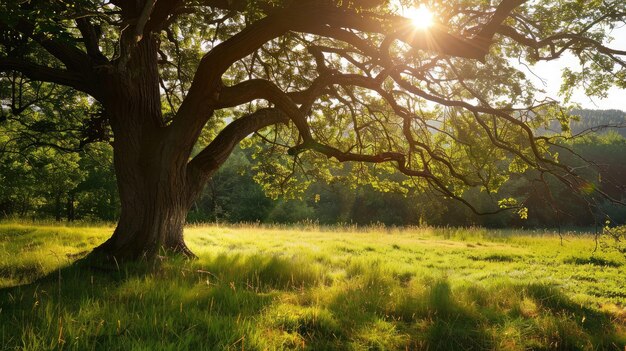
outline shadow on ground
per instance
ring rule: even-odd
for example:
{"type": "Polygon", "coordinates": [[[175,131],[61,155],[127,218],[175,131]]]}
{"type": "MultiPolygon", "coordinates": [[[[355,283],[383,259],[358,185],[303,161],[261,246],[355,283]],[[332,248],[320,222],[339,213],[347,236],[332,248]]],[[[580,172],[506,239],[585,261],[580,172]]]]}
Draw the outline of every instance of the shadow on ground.
{"type": "Polygon", "coordinates": [[[575,303],[556,288],[540,284],[519,285],[505,284],[490,286],[459,284],[440,278],[397,275],[371,266],[339,277],[330,275],[331,268],[310,262],[273,255],[220,254],[192,262],[170,258],[158,263],[139,263],[97,268],[80,261],[51,273],[31,283],[0,290],[0,340],[5,349],[148,350],[271,350],[276,349],[347,350],[624,350],[624,322],[607,313],[575,303]]]}

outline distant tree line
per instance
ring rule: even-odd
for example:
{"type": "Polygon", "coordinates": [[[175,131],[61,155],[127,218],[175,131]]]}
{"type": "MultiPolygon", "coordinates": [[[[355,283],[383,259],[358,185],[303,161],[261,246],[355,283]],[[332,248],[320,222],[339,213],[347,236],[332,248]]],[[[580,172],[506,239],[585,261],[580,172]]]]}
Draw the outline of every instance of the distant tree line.
{"type": "Polygon", "coordinates": [[[62,151],[50,148],[40,148],[19,152],[2,154],[0,165],[0,217],[12,217],[41,219],[72,220],[115,221],[119,212],[119,203],[114,175],[112,168],[112,150],[105,144],[92,144],[79,153],[62,151]]]}
{"type": "MultiPolygon", "coordinates": [[[[215,174],[189,214],[188,222],[249,222],[292,223],[302,221],[316,221],[322,224],[351,224],[366,225],[376,223],[388,225],[477,225],[489,227],[535,227],[602,226],[607,218],[618,225],[626,222],[626,208],[611,203],[606,199],[582,197],[580,193],[591,192],[596,186],[615,199],[626,200],[626,130],[617,127],[626,124],[626,113],[614,110],[602,111],[581,110],[573,112],[581,118],[571,123],[571,134],[581,136],[565,141],[578,155],[564,153],[559,161],[574,166],[587,167],[588,183],[579,189],[567,189],[563,183],[549,177],[543,179],[534,171],[522,171],[509,178],[497,192],[490,194],[477,188],[465,192],[463,197],[480,208],[486,209],[498,199],[509,198],[519,202],[527,209],[526,213],[503,212],[496,215],[477,215],[457,200],[446,198],[427,190],[407,192],[365,183],[360,184],[350,183],[341,177],[329,180],[312,180],[307,188],[293,196],[268,196],[268,192],[254,178],[258,176],[253,148],[237,148],[223,167],[215,174]],[[586,166],[582,159],[592,162],[596,167],[586,166]],[[608,128],[594,128],[598,126],[611,126],[608,128]]],[[[119,213],[119,202],[112,163],[112,148],[103,142],[86,145],[79,153],[50,147],[34,147],[10,151],[6,149],[0,151],[0,217],[66,220],[115,221],[119,213]]],[[[7,143],[8,134],[0,134],[0,142],[7,143]]],[[[403,181],[393,174],[387,177],[396,182],[403,181]]]]}
{"type": "MultiPolygon", "coordinates": [[[[313,182],[298,199],[279,198],[274,200],[267,197],[261,186],[256,183],[250,170],[254,162],[247,150],[238,149],[224,167],[214,178],[190,213],[189,221],[260,222],[272,222],[287,223],[309,220],[317,221],[321,224],[349,223],[363,225],[378,223],[389,225],[456,225],[460,226],[477,225],[489,227],[533,227],[602,226],[607,218],[616,223],[626,223],[626,208],[612,203],[605,199],[582,197],[577,191],[588,192],[594,187],[598,187],[616,199],[626,200],[626,139],[614,132],[603,134],[590,134],[577,140],[571,145],[578,155],[597,164],[598,170],[589,168],[587,188],[571,190],[552,177],[538,182],[539,176],[531,171],[519,174],[505,182],[497,194],[489,195],[477,188],[466,192],[463,197],[480,209],[487,209],[496,198],[515,198],[528,209],[527,218],[522,218],[514,212],[505,212],[495,215],[477,215],[457,200],[444,198],[429,191],[413,192],[408,194],[392,191],[384,191],[367,184],[352,187],[340,181],[327,183],[320,181],[313,182]]],[[[577,157],[571,156],[560,161],[573,165],[582,163],[577,157]]]]}
{"type": "Polygon", "coordinates": [[[570,123],[572,135],[578,135],[587,131],[592,131],[603,134],[610,132],[615,132],[626,138],[626,120],[624,116],[624,112],[619,110],[593,110],[584,109],[571,111],[573,115],[578,116],[578,120],[573,121],[570,123]]]}

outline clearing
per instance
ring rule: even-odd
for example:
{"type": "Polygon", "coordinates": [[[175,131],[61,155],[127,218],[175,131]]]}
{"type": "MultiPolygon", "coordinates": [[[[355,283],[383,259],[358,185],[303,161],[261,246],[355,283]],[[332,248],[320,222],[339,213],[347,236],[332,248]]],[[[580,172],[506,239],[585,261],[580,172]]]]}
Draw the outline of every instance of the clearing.
{"type": "Polygon", "coordinates": [[[139,263],[103,270],[72,264],[113,232],[110,226],[85,227],[6,223],[0,224],[0,341],[1,349],[132,350],[552,350],[624,350],[626,339],[626,257],[613,252],[595,252],[593,235],[569,234],[562,238],[549,232],[493,231],[482,229],[425,228],[401,229],[303,226],[189,226],[186,231],[187,244],[201,258],[192,262],[164,257],[160,263],[139,263]]]}

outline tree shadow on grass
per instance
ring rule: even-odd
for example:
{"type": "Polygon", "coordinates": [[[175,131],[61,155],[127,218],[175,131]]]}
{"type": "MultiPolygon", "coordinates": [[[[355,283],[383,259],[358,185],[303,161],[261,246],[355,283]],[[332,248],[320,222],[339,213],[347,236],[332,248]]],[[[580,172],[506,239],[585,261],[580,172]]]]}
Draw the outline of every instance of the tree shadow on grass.
{"type": "Polygon", "coordinates": [[[447,281],[435,281],[423,290],[412,295],[394,297],[396,290],[391,286],[386,284],[392,281],[383,279],[375,282],[371,281],[363,287],[339,293],[329,306],[334,315],[343,317],[341,323],[349,325],[352,342],[358,348],[370,350],[384,350],[388,349],[407,350],[488,350],[493,349],[492,339],[484,327],[484,317],[457,303],[454,299],[450,285],[447,281]]]}
{"type": "Polygon", "coordinates": [[[26,349],[129,350],[134,349],[157,350],[181,350],[264,349],[262,341],[257,337],[256,322],[263,310],[273,303],[280,291],[299,289],[314,283],[318,273],[279,257],[251,255],[246,256],[236,255],[219,255],[201,262],[192,262],[181,259],[168,259],[158,264],[144,262],[123,264],[110,269],[95,268],[87,262],[80,261],[52,272],[28,284],[0,289],[0,344],[7,348],[26,349]]]}
{"type": "Polygon", "coordinates": [[[543,284],[482,286],[469,284],[455,285],[448,280],[399,275],[374,267],[362,266],[341,280],[329,281],[324,267],[317,263],[273,255],[248,255],[233,253],[210,256],[195,262],[171,259],[156,264],[143,262],[123,265],[110,270],[95,269],[79,261],[28,284],[0,290],[0,342],[7,348],[101,350],[264,350],[268,349],[361,350],[622,350],[624,341],[610,315],[575,303],[556,288],[543,284]]]}
{"type": "MultiPolygon", "coordinates": [[[[370,276],[355,287],[338,293],[328,307],[340,324],[349,326],[342,334],[349,337],[343,344],[356,345],[358,349],[377,350],[395,349],[400,350],[614,350],[623,350],[626,341],[623,328],[619,333],[613,315],[577,304],[555,287],[543,284],[514,285],[510,284],[487,288],[476,285],[465,285],[454,287],[446,279],[426,281],[424,286],[398,298],[393,295],[397,293],[392,279],[370,276]]],[[[311,350],[319,349],[312,345],[311,350]]]]}
{"type": "Polygon", "coordinates": [[[543,326],[547,332],[545,338],[552,339],[551,344],[556,346],[550,349],[575,350],[589,349],[592,344],[594,349],[623,350],[626,346],[623,334],[621,338],[617,335],[616,325],[617,321],[610,314],[575,303],[556,287],[544,284],[532,284],[524,288],[525,295],[535,302],[542,314],[555,317],[553,321],[548,321],[543,326]],[[559,335],[558,339],[553,337],[559,335]]]}

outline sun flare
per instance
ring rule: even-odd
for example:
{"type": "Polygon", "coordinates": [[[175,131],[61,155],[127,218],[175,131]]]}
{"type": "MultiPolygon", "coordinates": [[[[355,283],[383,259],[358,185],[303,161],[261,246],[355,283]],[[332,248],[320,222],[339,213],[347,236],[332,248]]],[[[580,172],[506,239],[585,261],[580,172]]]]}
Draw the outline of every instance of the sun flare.
{"type": "Polygon", "coordinates": [[[432,12],[422,3],[419,7],[415,8],[411,8],[404,11],[403,16],[411,20],[414,27],[421,29],[426,29],[430,27],[434,24],[434,16],[432,12]]]}

